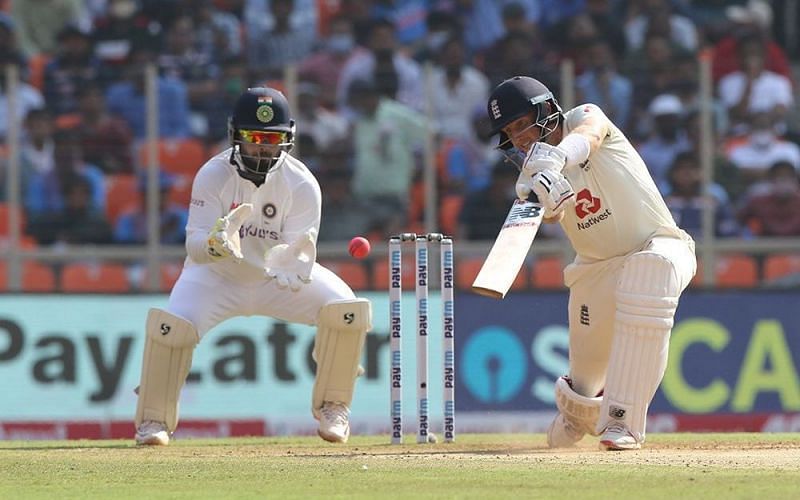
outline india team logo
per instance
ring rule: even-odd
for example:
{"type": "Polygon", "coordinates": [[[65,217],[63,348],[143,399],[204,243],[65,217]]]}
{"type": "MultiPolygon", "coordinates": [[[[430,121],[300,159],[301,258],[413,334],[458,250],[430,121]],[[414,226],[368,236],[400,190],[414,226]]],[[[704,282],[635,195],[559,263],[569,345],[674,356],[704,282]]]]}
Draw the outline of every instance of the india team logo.
{"type": "Polygon", "coordinates": [[[601,201],[599,198],[592,196],[591,192],[587,189],[583,189],[576,195],[575,210],[578,218],[583,219],[591,214],[597,213],[601,208],[601,201]]]}
{"type": "Polygon", "coordinates": [[[256,117],[259,121],[263,123],[267,123],[271,121],[274,117],[274,113],[271,107],[267,105],[262,105],[257,108],[256,113],[256,117]]]}
{"type": "Polygon", "coordinates": [[[262,208],[262,213],[265,217],[269,218],[273,218],[276,214],[277,210],[275,205],[271,203],[266,203],[262,208]]]}

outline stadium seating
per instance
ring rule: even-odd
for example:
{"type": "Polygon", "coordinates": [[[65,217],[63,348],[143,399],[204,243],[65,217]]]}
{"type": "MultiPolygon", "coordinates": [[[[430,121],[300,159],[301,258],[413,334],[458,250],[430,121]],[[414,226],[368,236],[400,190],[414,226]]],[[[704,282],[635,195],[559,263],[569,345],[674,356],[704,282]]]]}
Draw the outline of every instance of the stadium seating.
{"type": "Polygon", "coordinates": [[[563,269],[564,265],[560,257],[542,257],[536,259],[533,263],[532,270],[532,274],[531,278],[533,287],[537,289],[558,289],[564,287],[563,276],[563,269]]]}
{"type": "Polygon", "coordinates": [[[106,214],[110,224],[114,225],[119,216],[126,211],[138,208],[141,203],[141,198],[138,189],[136,176],[132,174],[116,174],[106,176],[106,214]]]}
{"type": "Polygon", "coordinates": [[[764,264],[764,283],[768,284],[786,280],[792,276],[796,277],[800,282],[800,254],[774,254],[766,257],[764,264]]]}
{"type": "MultiPolygon", "coordinates": [[[[9,216],[11,210],[7,203],[0,203],[0,236],[6,236],[10,233],[9,216]]],[[[26,222],[25,214],[24,211],[20,211],[19,226],[20,232],[24,229],[26,222]]]]}
{"type": "MultiPolygon", "coordinates": [[[[53,292],[56,288],[56,281],[54,272],[50,266],[37,262],[28,260],[22,263],[22,270],[21,283],[23,292],[53,292]]],[[[0,291],[4,292],[8,290],[8,264],[4,261],[0,261],[0,291]]]]}
{"type": "MultiPolygon", "coordinates": [[[[186,175],[193,178],[198,169],[205,163],[208,158],[207,150],[200,140],[192,138],[185,139],[159,139],[158,144],[158,162],[163,171],[176,175],[186,175]]],[[[139,163],[142,167],[148,165],[148,143],[144,142],[139,147],[138,155],[139,163]]]]}
{"type": "Polygon", "coordinates": [[[94,264],[73,263],[63,266],[61,277],[61,290],[65,292],[80,293],[90,292],[120,293],[130,291],[130,288],[126,266],[119,264],[94,264]]]}
{"type": "MultiPolygon", "coordinates": [[[[716,260],[715,276],[716,286],[723,288],[748,288],[756,286],[759,281],[759,276],[758,263],[754,257],[747,255],[719,255],[716,260]]],[[[692,285],[702,285],[703,268],[702,263],[698,259],[698,267],[696,275],[692,281],[692,285]]]]}

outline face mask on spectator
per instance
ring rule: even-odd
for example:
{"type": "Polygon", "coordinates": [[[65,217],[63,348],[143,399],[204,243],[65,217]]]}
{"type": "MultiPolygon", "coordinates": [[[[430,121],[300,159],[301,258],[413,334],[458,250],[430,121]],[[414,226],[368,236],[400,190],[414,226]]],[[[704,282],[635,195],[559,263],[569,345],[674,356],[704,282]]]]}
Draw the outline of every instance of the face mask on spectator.
{"type": "Polygon", "coordinates": [[[347,34],[336,34],[330,36],[327,41],[327,46],[330,51],[339,54],[348,53],[354,48],[354,41],[353,37],[347,34]]]}
{"type": "Polygon", "coordinates": [[[773,143],[775,137],[775,133],[770,130],[756,130],[751,133],[751,141],[756,147],[763,148],[768,146],[773,143]]]}
{"type": "Polygon", "coordinates": [[[431,51],[435,52],[439,50],[448,38],[448,33],[449,32],[445,31],[431,33],[427,40],[427,46],[431,51]]]}

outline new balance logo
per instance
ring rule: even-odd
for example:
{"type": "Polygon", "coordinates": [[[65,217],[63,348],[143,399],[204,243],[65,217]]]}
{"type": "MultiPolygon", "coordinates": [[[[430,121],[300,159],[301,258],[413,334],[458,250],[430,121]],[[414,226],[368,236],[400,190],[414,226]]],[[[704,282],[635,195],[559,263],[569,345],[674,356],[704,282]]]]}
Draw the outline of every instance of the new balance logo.
{"type": "Polygon", "coordinates": [[[587,305],[583,304],[580,308],[580,322],[582,325],[589,326],[590,324],[589,313],[589,309],[587,305]]]}
{"type": "Polygon", "coordinates": [[[348,325],[353,323],[355,318],[355,314],[351,312],[349,312],[344,314],[343,318],[346,324],[348,324],[348,325]]]}
{"type": "Polygon", "coordinates": [[[624,419],[626,413],[625,409],[614,406],[609,407],[609,416],[615,419],[619,420],[624,419]]]}
{"type": "Polygon", "coordinates": [[[164,323],[163,322],[160,326],[160,333],[164,336],[168,334],[171,330],[171,328],[168,324],[164,323]]]}

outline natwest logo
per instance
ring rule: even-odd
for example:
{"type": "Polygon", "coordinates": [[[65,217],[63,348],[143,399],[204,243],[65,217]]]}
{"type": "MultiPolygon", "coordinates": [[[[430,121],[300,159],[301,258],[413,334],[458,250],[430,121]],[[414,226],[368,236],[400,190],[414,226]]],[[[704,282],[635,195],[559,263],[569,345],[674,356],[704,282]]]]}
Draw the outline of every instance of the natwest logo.
{"type": "Polygon", "coordinates": [[[578,218],[583,219],[591,214],[597,213],[601,208],[601,201],[599,198],[592,196],[591,192],[587,189],[583,189],[576,195],[575,210],[578,218]]]}

